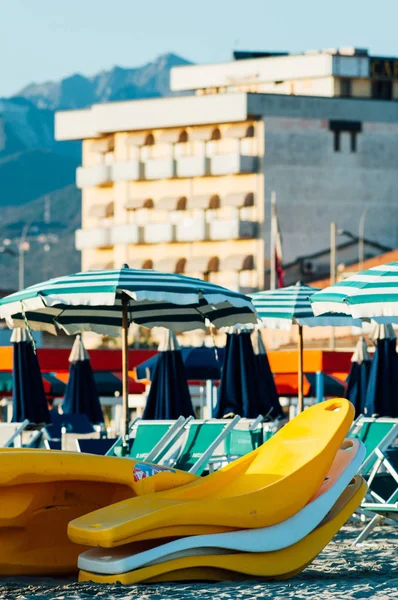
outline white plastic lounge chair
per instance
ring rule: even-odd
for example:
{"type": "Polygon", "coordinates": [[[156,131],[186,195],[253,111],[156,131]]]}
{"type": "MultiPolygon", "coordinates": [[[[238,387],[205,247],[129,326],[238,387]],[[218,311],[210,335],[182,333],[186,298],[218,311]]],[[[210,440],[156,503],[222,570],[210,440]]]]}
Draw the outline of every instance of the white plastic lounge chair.
{"type": "Polygon", "coordinates": [[[15,446],[22,447],[22,432],[28,427],[30,423],[28,419],[27,419],[20,423],[0,423],[0,446],[5,448],[15,446]]]}

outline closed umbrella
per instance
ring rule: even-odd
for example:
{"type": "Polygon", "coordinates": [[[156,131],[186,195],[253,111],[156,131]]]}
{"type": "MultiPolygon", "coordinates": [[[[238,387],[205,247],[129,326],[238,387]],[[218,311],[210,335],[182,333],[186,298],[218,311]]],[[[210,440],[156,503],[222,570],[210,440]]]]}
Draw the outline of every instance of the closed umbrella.
{"type": "MultiPolygon", "coordinates": [[[[208,347],[203,345],[198,347],[184,347],[180,350],[185,370],[186,377],[189,381],[200,380],[198,381],[211,380],[216,380],[220,379],[222,366],[224,357],[224,348],[220,348],[208,347]]],[[[151,377],[160,355],[156,354],[136,367],[136,371],[137,379],[151,379],[151,377]]]]}
{"type": "Polygon", "coordinates": [[[376,344],[376,348],[371,365],[365,405],[366,414],[370,416],[376,415],[380,417],[398,417],[398,357],[396,349],[396,335],[391,325],[377,325],[372,336],[376,344]]]}
{"type": "Polygon", "coordinates": [[[170,420],[177,419],[181,416],[187,417],[194,416],[194,412],[181,354],[181,352],[174,332],[167,331],[164,342],[159,347],[158,359],[154,370],[146,405],[143,415],[143,419],[166,419],[170,420]]]}
{"type": "Polygon", "coordinates": [[[85,348],[80,335],[77,335],[72,348],[69,358],[70,366],[69,379],[66,388],[62,407],[65,414],[85,414],[91,423],[99,423],[103,422],[103,416],[95,381],[88,354],[85,348]]]}
{"type": "Polygon", "coordinates": [[[283,410],[280,404],[279,397],[273,374],[272,374],[265,347],[260,330],[256,330],[253,337],[253,347],[258,369],[259,384],[264,395],[268,403],[272,406],[273,410],[271,414],[272,418],[284,418],[283,410]]]}
{"type": "Polygon", "coordinates": [[[232,413],[247,418],[255,418],[260,414],[265,416],[271,413],[272,406],[265,394],[258,376],[258,365],[251,341],[249,332],[244,332],[237,333],[227,333],[226,349],[220,384],[218,391],[218,400],[215,415],[217,419],[232,413]]]}
{"type": "Polygon", "coordinates": [[[355,418],[364,413],[371,361],[368,351],[365,339],[361,337],[357,344],[351,360],[351,368],[347,380],[347,388],[345,397],[351,401],[355,408],[355,418]]]}
{"type": "Polygon", "coordinates": [[[51,420],[44,389],[44,387],[37,356],[32,342],[29,338],[28,332],[22,329],[18,328],[13,331],[11,338],[13,345],[13,375],[12,379],[13,401],[13,422],[20,422],[26,419],[33,423],[49,423],[51,420]]]}
{"type": "Polygon", "coordinates": [[[319,290],[299,282],[295,285],[275,290],[258,292],[253,295],[252,299],[262,326],[274,329],[282,329],[289,330],[295,323],[298,327],[298,410],[300,413],[303,409],[303,326],[338,326],[361,325],[360,320],[356,321],[344,315],[327,314],[320,317],[315,317],[311,306],[310,297],[319,290]]]}
{"type": "Polygon", "coordinates": [[[5,318],[9,327],[27,327],[27,322],[32,329],[45,330],[55,334],[61,331],[71,334],[88,331],[112,335],[122,334],[123,408],[124,425],[123,448],[127,450],[129,433],[128,398],[128,328],[132,322],[147,327],[162,326],[175,331],[186,331],[199,328],[206,329],[209,322],[216,327],[232,326],[237,323],[255,323],[256,319],[253,306],[249,298],[241,294],[202,280],[179,275],[146,270],[134,270],[125,265],[122,269],[83,272],[46,281],[0,299],[0,318],[5,318]]]}

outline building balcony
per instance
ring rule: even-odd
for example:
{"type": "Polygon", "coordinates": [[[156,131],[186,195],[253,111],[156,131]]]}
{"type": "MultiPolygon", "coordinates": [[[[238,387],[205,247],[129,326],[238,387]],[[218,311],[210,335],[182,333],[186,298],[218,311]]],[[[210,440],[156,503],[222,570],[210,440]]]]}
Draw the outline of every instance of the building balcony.
{"type": "Polygon", "coordinates": [[[214,220],[209,223],[209,236],[210,240],[223,240],[236,239],[255,238],[257,234],[257,223],[252,221],[243,221],[236,219],[230,220],[214,220]]]}
{"type": "Polygon", "coordinates": [[[123,224],[114,226],[111,230],[111,239],[112,245],[121,244],[138,244],[142,242],[142,228],[134,224],[123,224]]]}
{"type": "Polygon", "coordinates": [[[103,228],[80,229],[77,230],[75,236],[75,246],[77,250],[83,250],[91,248],[104,248],[112,246],[111,229],[110,227],[101,227],[103,228]]]}
{"type": "Polygon", "coordinates": [[[189,177],[204,176],[210,174],[210,159],[204,155],[197,156],[183,156],[177,159],[177,177],[189,177]]]}
{"type": "Polygon", "coordinates": [[[145,178],[149,180],[163,179],[167,179],[171,178],[176,177],[176,161],[171,158],[163,158],[161,159],[149,159],[145,161],[145,178]]]}
{"type": "Polygon", "coordinates": [[[143,237],[144,243],[152,244],[159,243],[171,242],[175,241],[175,227],[172,223],[164,222],[159,223],[149,223],[143,226],[143,237]]]}
{"type": "Polygon", "coordinates": [[[211,166],[210,170],[212,175],[238,174],[253,173],[257,171],[258,158],[254,156],[246,156],[236,153],[231,154],[225,154],[215,155],[211,157],[211,166]]]}
{"type": "Polygon", "coordinates": [[[78,188],[91,187],[105,185],[112,183],[112,166],[107,164],[100,164],[90,167],[78,167],[76,174],[76,184],[78,188]]]}
{"type": "Polygon", "coordinates": [[[187,242],[200,241],[208,239],[208,225],[205,220],[204,216],[200,217],[185,218],[180,222],[176,224],[176,242],[187,242]]]}
{"type": "Polygon", "coordinates": [[[112,181],[135,181],[140,180],[144,178],[144,164],[137,160],[131,160],[129,161],[125,161],[115,162],[112,166],[112,181]]]}

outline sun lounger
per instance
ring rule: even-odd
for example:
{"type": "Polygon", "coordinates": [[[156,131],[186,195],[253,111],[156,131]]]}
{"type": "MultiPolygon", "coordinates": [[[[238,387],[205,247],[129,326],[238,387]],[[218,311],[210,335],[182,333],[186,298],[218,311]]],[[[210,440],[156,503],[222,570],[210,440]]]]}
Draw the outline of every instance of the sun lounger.
{"type": "Polygon", "coordinates": [[[354,545],[361,543],[365,540],[379,523],[385,519],[389,519],[393,522],[398,522],[398,447],[390,447],[394,439],[388,440],[388,439],[375,449],[376,460],[372,468],[368,478],[368,493],[361,505],[363,513],[371,516],[371,520],[354,542],[354,545]]]}
{"type": "Polygon", "coordinates": [[[366,456],[360,470],[361,474],[368,475],[377,460],[376,449],[381,448],[387,449],[398,436],[398,419],[382,418],[374,418],[358,417],[350,431],[349,437],[354,437],[361,440],[365,444],[366,450],[366,456]]]}
{"type": "Polygon", "coordinates": [[[22,446],[22,432],[28,427],[30,423],[28,419],[27,419],[20,423],[0,423],[0,447],[6,448],[15,446],[20,447],[22,446]]]}
{"type": "Polygon", "coordinates": [[[171,461],[166,459],[164,464],[171,465],[178,469],[194,474],[201,475],[210,464],[215,462],[220,464],[227,459],[224,447],[224,442],[229,434],[240,420],[240,416],[236,416],[232,419],[192,420],[188,425],[185,438],[177,454],[171,461]]]}
{"type": "Polygon", "coordinates": [[[253,420],[245,419],[240,420],[232,431],[229,432],[225,439],[225,452],[228,463],[229,462],[247,454],[261,445],[264,441],[263,417],[260,414],[257,419],[253,420]]]}
{"type": "Polygon", "coordinates": [[[179,491],[152,494],[146,498],[135,498],[91,513],[69,522],[68,533],[71,540],[78,544],[106,547],[113,547],[136,541],[139,535],[143,539],[153,539],[153,531],[168,529],[172,537],[202,533],[218,533],[220,527],[239,528],[267,527],[281,522],[294,515],[305,506],[320,488],[350,427],[354,413],[352,405],[344,399],[335,399],[315,405],[302,413],[282,429],[265,445],[216,472],[182,487],[179,491]]]}
{"type": "Polygon", "coordinates": [[[76,443],[78,451],[85,453],[100,455],[104,456],[115,443],[117,440],[113,438],[91,439],[83,438],[77,438],[76,443]]]}
{"type": "MultiPolygon", "coordinates": [[[[137,419],[132,425],[131,431],[132,435],[129,450],[127,456],[147,462],[158,462],[183,433],[184,428],[191,419],[191,417],[187,419],[181,416],[175,421],[165,421],[145,420],[137,419]]],[[[121,455],[122,449],[122,440],[121,437],[107,453],[107,455],[121,455]]]]}
{"type": "Polygon", "coordinates": [[[62,445],[61,440],[58,440],[44,439],[44,445],[45,449],[50,450],[62,450],[62,445]]]}
{"type": "Polygon", "coordinates": [[[61,443],[62,449],[71,452],[78,452],[79,450],[77,446],[77,440],[88,439],[94,439],[98,440],[100,437],[100,431],[95,431],[88,433],[83,434],[79,433],[73,433],[67,432],[66,428],[62,428],[61,439],[61,443]]]}
{"type": "Polygon", "coordinates": [[[61,414],[54,410],[53,409],[50,413],[52,423],[45,427],[45,435],[50,439],[61,439],[62,432],[62,428],[66,428],[67,432],[79,434],[84,434],[91,433],[95,431],[93,424],[89,420],[87,416],[83,414],[69,415],[65,414],[61,414]]]}
{"type": "Polygon", "coordinates": [[[193,556],[201,552],[202,547],[208,549],[208,553],[226,554],[230,552],[247,552],[254,553],[280,550],[300,541],[318,526],[355,476],[365,453],[364,445],[358,440],[353,439],[344,441],[335,458],[323,485],[319,489],[317,493],[305,507],[288,519],[269,527],[187,537],[182,538],[166,543],[161,543],[156,547],[136,553],[137,545],[126,545],[115,548],[96,548],[86,551],[79,557],[78,566],[83,570],[106,574],[114,574],[126,572],[154,563],[184,556],[193,556]]]}

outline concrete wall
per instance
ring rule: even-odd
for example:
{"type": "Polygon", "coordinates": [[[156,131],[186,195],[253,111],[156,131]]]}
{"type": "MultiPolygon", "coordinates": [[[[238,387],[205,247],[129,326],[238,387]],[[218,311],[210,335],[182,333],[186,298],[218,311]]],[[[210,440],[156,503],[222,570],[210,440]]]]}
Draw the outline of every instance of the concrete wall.
{"type": "MultiPolygon", "coordinates": [[[[277,194],[277,206],[283,238],[284,261],[290,262],[298,256],[313,253],[328,247],[330,222],[335,220],[339,228],[346,229],[357,235],[360,215],[364,209],[368,210],[365,225],[365,236],[392,248],[398,245],[398,124],[362,123],[363,132],[357,136],[357,152],[350,152],[350,133],[341,133],[341,152],[335,152],[333,134],[328,127],[328,121],[315,119],[264,118],[265,133],[264,177],[266,203],[270,200],[271,191],[275,190],[277,194]]],[[[268,239],[268,226],[263,234],[268,239]]],[[[266,240],[265,247],[269,247],[266,240]]]]}

